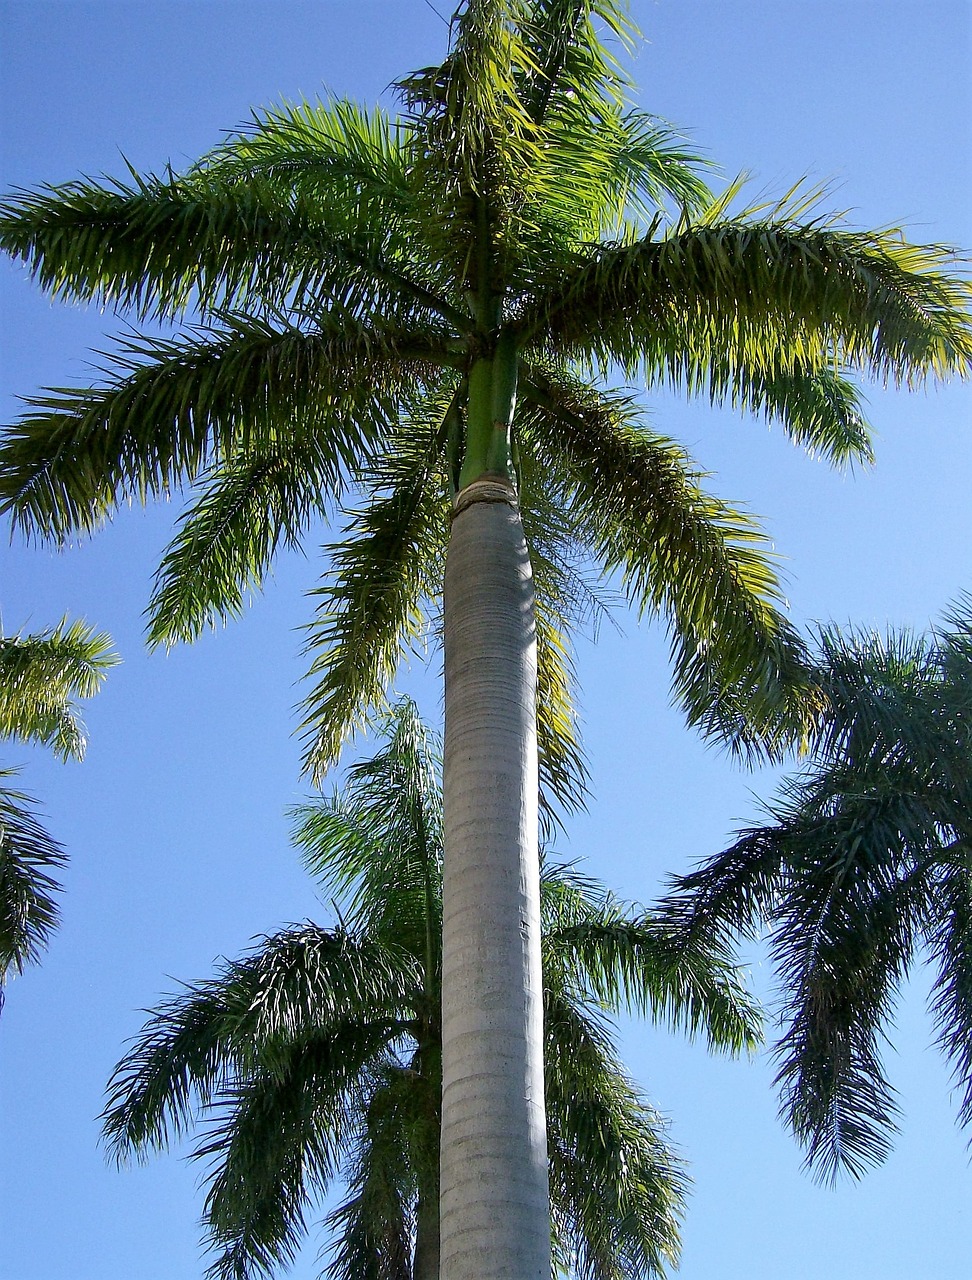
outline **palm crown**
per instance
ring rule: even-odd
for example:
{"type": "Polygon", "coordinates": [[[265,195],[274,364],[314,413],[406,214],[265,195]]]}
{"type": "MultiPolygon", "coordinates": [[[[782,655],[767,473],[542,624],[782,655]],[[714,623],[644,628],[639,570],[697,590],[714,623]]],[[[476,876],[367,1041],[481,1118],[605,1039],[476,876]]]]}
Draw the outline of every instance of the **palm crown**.
{"type": "MultiPolygon", "coordinates": [[[[306,1209],[339,1177],[347,1179],[347,1198],[327,1215],[333,1256],[329,1274],[342,1280],[426,1280],[439,1275],[436,1262],[441,1033],[440,1005],[442,809],[435,745],[407,701],[397,708],[381,752],[351,768],[344,792],[296,810],[295,837],[307,864],[333,900],[339,924],[329,930],[309,923],[262,940],[259,949],[157,1008],[114,1075],[105,1129],[118,1156],[163,1146],[198,1117],[206,1121],[198,1151],[209,1163],[206,1227],[217,1256],[211,1274],[242,1279],[291,1260],[305,1230],[306,1209]]],[[[734,1052],[756,1041],[759,1019],[723,954],[673,945],[675,935],[641,909],[627,906],[569,868],[548,861],[543,875],[545,1047],[554,1255],[562,1270],[593,1280],[652,1275],[676,1260],[686,1175],[665,1139],[664,1124],[628,1079],[618,1059],[606,1013],[623,1005],[685,1030],[704,1030],[713,1046],[734,1052]]]]}
{"type": "Polygon", "coordinates": [[[762,825],[743,831],[731,847],[679,881],[669,905],[673,922],[695,941],[728,945],[732,935],[756,936],[765,926],[776,968],[784,1033],[775,1049],[784,1117],[805,1147],[808,1165],[827,1179],[845,1170],[856,1175],[887,1157],[899,1107],[882,1063],[881,1042],[893,1016],[896,998],[914,963],[924,954],[936,970],[930,1002],[940,1046],[953,1065],[962,1124],[972,1122],[972,893],[970,885],[972,826],[972,612],[966,600],[936,635],[823,632],[818,662],[828,710],[803,771],[788,782],[762,825]]]}
{"type": "Polygon", "coordinates": [[[634,400],[591,381],[594,370],[618,369],[767,414],[803,443],[839,462],[869,454],[867,429],[845,368],[905,381],[967,369],[972,353],[964,284],[947,275],[948,252],[908,245],[895,233],[839,230],[801,198],[733,214],[730,196],[710,198],[697,161],[667,126],[625,105],[626,80],[596,38],[594,13],[624,37],[622,7],[563,0],[480,0],[461,12],[446,62],[402,81],[406,115],[395,120],[344,101],[269,110],[182,175],[67,185],[8,201],[0,218],[0,245],[31,263],[42,285],[65,298],[100,297],[144,315],[175,317],[194,305],[206,326],[170,339],[129,337],[110,358],[103,386],[48,394],[7,434],[1,455],[3,501],[26,530],[55,537],[93,528],[118,502],[192,484],[189,507],[160,570],[151,609],[151,640],[170,644],[238,611],[279,547],[300,541],[314,516],[329,515],[353,478],[367,493],[328,579],[311,639],[319,681],[308,702],[308,759],[318,772],[333,760],[342,738],[381,697],[401,650],[420,630],[422,602],[436,595],[447,531],[448,485],[515,470],[541,598],[541,767],[563,797],[575,797],[579,760],[570,731],[562,624],[583,607],[570,561],[616,571],[639,610],[664,609],[671,622],[677,686],[693,718],[735,735],[780,732],[780,680],[799,680],[799,645],[774,608],[777,590],[766,547],[750,518],[702,492],[698,472],[680,447],[646,428],[634,400]]]}

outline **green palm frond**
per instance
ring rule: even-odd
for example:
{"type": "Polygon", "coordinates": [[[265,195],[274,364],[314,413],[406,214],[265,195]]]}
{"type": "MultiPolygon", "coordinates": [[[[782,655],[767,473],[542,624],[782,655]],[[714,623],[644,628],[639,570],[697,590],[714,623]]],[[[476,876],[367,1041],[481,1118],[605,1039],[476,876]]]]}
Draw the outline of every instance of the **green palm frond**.
{"type": "Polygon", "coordinates": [[[137,315],[178,315],[194,302],[204,310],[239,305],[258,289],[263,297],[264,281],[274,280],[282,297],[296,289],[316,272],[321,256],[318,243],[321,218],[315,207],[283,199],[267,183],[229,184],[208,173],[204,180],[172,175],[141,177],[133,172],[130,182],[80,180],[34,192],[20,192],[0,205],[0,247],[28,264],[39,284],[52,294],[70,301],[98,300],[134,311],[137,315]]]}
{"type": "Polygon", "coordinates": [[[707,946],[727,946],[733,935],[754,936],[767,927],[776,970],[783,1034],[775,1048],[782,1114],[804,1147],[808,1165],[825,1180],[847,1171],[856,1177],[888,1155],[895,1131],[898,1103],[882,1062],[882,1046],[898,993],[923,946],[938,967],[931,1001],[938,1041],[953,1065],[963,1125],[972,1117],[970,867],[972,832],[972,618],[967,600],[955,610],[940,633],[931,635],[822,632],[818,640],[817,677],[826,709],[811,741],[805,769],[785,783],[764,824],[743,832],[732,847],[680,881],[665,907],[676,931],[707,946]]]}
{"type": "Polygon", "coordinates": [[[4,444],[7,463],[0,488],[0,509],[11,511],[25,531],[55,537],[92,529],[125,498],[164,495],[214,464],[251,449],[272,448],[275,442],[314,433],[318,455],[326,464],[331,485],[366,455],[394,407],[393,393],[433,372],[437,343],[403,341],[393,333],[351,322],[315,332],[227,315],[222,330],[200,332],[188,340],[132,338],[108,360],[109,383],[88,391],[64,389],[29,402],[33,410],[7,431],[4,444]]]}
{"type": "Polygon", "coordinates": [[[383,469],[384,482],[373,486],[373,502],[356,515],[344,540],[335,548],[326,584],[312,594],[321,598],[315,621],[308,627],[305,652],[313,655],[308,677],[316,682],[304,702],[305,768],[318,780],[336,759],[343,741],[364,725],[369,714],[385,707],[385,692],[404,654],[427,634],[426,601],[435,598],[442,575],[448,534],[441,455],[446,440],[438,422],[432,431],[405,434],[394,471],[383,469]]]}
{"type": "Polygon", "coordinates": [[[700,477],[679,445],[644,429],[632,404],[624,398],[593,393],[562,375],[553,377],[537,369],[523,388],[531,413],[530,428],[560,465],[556,479],[563,503],[586,538],[595,560],[619,575],[624,592],[642,613],[663,612],[669,620],[676,694],[691,723],[746,750],[774,751],[805,734],[814,709],[801,641],[777,609],[780,591],[764,535],[750,518],[701,490],[700,477]]]}
{"type": "Polygon", "coordinates": [[[60,870],[67,861],[66,855],[35,817],[32,798],[5,785],[5,780],[15,776],[15,771],[4,769],[0,771],[0,982],[10,969],[20,973],[27,964],[37,962],[57,927],[60,914],[56,898],[62,887],[52,873],[60,870]]]}
{"type": "Polygon", "coordinates": [[[388,937],[426,969],[426,983],[438,972],[441,924],[442,811],[440,750],[409,700],[401,699],[386,724],[387,747],[373,757],[351,766],[343,790],[331,799],[304,804],[292,810],[294,843],[302,852],[303,860],[349,926],[373,936],[388,937]]]}
{"type": "Polygon", "coordinates": [[[608,1032],[590,1009],[585,1013],[549,989],[545,994],[546,1084],[553,1254],[560,1271],[589,1280],[618,1280],[630,1276],[661,1276],[679,1260],[680,1227],[689,1182],[682,1163],[666,1140],[666,1125],[627,1080],[608,1032]]]}
{"type": "Polygon", "coordinates": [[[928,376],[967,375],[972,364],[972,327],[969,320],[970,282],[951,273],[960,260],[947,246],[912,246],[897,232],[850,232],[819,224],[801,227],[784,215],[778,222],[748,221],[744,214],[724,222],[703,220],[656,240],[650,235],[630,245],[600,247],[557,285],[527,306],[516,324],[524,342],[552,342],[607,367],[614,361],[629,371],[675,365],[688,353],[730,354],[734,362],[757,367],[768,354],[776,367],[784,361],[817,366],[835,351],[841,363],[910,386],[928,376]]]}
{"type": "Polygon", "coordinates": [[[195,985],[153,1010],[138,1042],[118,1065],[110,1082],[103,1123],[109,1148],[120,1162],[129,1154],[164,1148],[190,1126],[197,1105],[212,1106],[235,1073],[257,1066],[273,1070],[276,1052],[289,1052],[287,1046],[311,1029],[336,1038],[344,1025],[357,1019],[378,1036],[399,1035],[404,1028],[387,1012],[405,1008],[418,975],[413,962],[400,948],[309,925],[265,939],[258,951],[240,961],[226,962],[215,978],[195,985]]]}
{"type": "Polygon", "coordinates": [[[83,759],[86,743],[83,723],[74,700],[90,698],[98,691],[109,669],[119,661],[107,634],[95,631],[84,622],[63,620],[49,631],[0,638],[0,736],[40,743],[51,747],[62,758],[83,759]]]}
{"type": "Polygon", "coordinates": [[[333,460],[315,434],[300,442],[281,438],[276,449],[255,450],[234,457],[201,477],[190,497],[191,507],[181,515],[177,532],[157,571],[149,612],[148,643],[153,645],[195,640],[205,628],[242,615],[248,593],[260,591],[280,544],[296,549],[313,518],[326,514],[328,494],[336,497],[340,480],[334,473],[333,460]]]}
{"type": "Polygon", "coordinates": [[[378,1075],[377,1085],[370,1090],[361,1120],[356,1155],[349,1173],[347,1199],[328,1215],[326,1223],[334,1242],[327,1274],[333,1280],[412,1280],[411,1256],[415,1231],[416,1171],[437,1157],[437,1126],[430,1136],[432,1149],[417,1163],[412,1140],[429,1100],[425,1081],[415,1072],[389,1062],[378,1075]]]}
{"type": "Polygon", "coordinates": [[[938,969],[930,1000],[938,1044],[953,1066],[953,1078],[960,1095],[958,1119],[965,1128],[972,1124],[972,862],[968,837],[946,853],[936,891],[936,918],[930,928],[930,951],[938,969]]]}
{"type": "Polygon", "coordinates": [[[347,1103],[363,1073],[382,1057],[387,1033],[382,1027],[344,1026],[325,1037],[318,1036],[288,1044],[271,1070],[257,1069],[225,1091],[220,1100],[223,1115],[207,1129],[206,1141],[193,1155],[200,1161],[219,1156],[211,1171],[204,1215],[216,1259],[206,1273],[215,1280],[249,1280],[256,1276],[268,1276],[293,1261],[306,1227],[305,1214],[313,1196],[324,1194],[338,1169],[354,1116],[347,1103]]]}
{"type": "Polygon", "coordinates": [[[688,937],[667,919],[640,911],[556,866],[545,865],[542,874],[546,962],[554,972],[570,973],[601,1006],[614,1008],[624,1007],[693,1036],[704,1031],[710,1048],[732,1052],[753,1051],[762,1040],[760,1007],[747,990],[730,948],[721,941],[703,943],[688,937]]]}

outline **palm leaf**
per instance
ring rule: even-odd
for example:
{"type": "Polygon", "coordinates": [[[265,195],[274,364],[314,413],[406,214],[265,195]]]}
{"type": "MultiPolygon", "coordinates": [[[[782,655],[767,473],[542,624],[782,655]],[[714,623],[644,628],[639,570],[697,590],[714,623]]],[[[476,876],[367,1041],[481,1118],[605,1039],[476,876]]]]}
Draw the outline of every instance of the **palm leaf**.
{"type": "Polygon", "coordinates": [[[780,594],[763,536],[750,518],[704,493],[684,452],[676,444],[643,429],[629,401],[586,391],[560,374],[556,379],[537,371],[523,388],[531,409],[531,428],[561,468],[553,479],[598,562],[619,574],[626,596],[643,612],[664,611],[669,617],[676,693],[691,723],[746,750],[777,751],[789,740],[803,735],[814,709],[802,645],[775,606],[780,594]]]}
{"type": "Polygon", "coordinates": [[[332,482],[367,453],[382,424],[395,411],[386,394],[430,373],[435,344],[402,342],[394,334],[351,323],[309,333],[289,324],[279,327],[244,317],[225,317],[223,329],[187,340],[133,338],[111,357],[107,370],[112,380],[102,388],[85,391],[62,390],[30,402],[36,412],[24,416],[5,438],[6,465],[0,490],[0,503],[26,531],[61,538],[74,531],[91,531],[123,498],[163,495],[213,464],[254,448],[272,449],[274,442],[313,433],[332,482]]]}
{"type": "Polygon", "coordinates": [[[50,745],[61,758],[83,759],[86,743],[83,723],[73,699],[91,697],[98,691],[108,670],[118,662],[107,634],[96,632],[81,620],[70,623],[65,619],[49,631],[0,638],[0,736],[50,745]]]}
{"type": "MultiPolygon", "coordinates": [[[[27,964],[38,961],[58,924],[59,912],[56,896],[62,889],[52,873],[66,865],[67,855],[39,823],[33,813],[31,797],[0,784],[0,980],[11,968],[20,974],[27,964]]],[[[0,770],[0,782],[15,775],[12,770],[0,770]]]]}

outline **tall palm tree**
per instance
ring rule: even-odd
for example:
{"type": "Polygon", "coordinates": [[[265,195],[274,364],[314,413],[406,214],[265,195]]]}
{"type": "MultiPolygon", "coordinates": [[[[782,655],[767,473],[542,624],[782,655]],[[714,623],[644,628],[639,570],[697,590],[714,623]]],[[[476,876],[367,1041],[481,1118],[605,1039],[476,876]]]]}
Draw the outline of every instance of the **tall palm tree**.
{"type": "MultiPolygon", "coordinates": [[[[109,668],[117,662],[108,635],[95,632],[80,621],[69,624],[65,620],[49,631],[0,638],[0,737],[50,746],[61,759],[83,759],[86,743],[84,728],[74,699],[91,697],[99,688],[109,668]]],[[[38,961],[60,917],[56,899],[59,887],[54,874],[67,861],[64,851],[36,818],[31,797],[10,788],[6,781],[17,775],[17,769],[0,769],[0,988],[9,969],[21,972],[26,964],[38,961]]]]}
{"type": "Polygon", "coordinates": [[[691,156],[669,128],[627,105],[628,82],[603,41],[632,38],[622,0],[466,0],[454,17],[445,60],[401,81],[401,118],[339,102],[268,110],[184,173],[72,184],[17,196],[0,210],[0,246],[30,264],[42,286],[63,298],[98,298],[145,316],[178,319],[192,305],[204,326],[171,338],[126,338],[97,388],[50,392],[7,435],[0,451],[0,500],[27,533],[56,538],[92,530],[121,502],[191,485],[190,504],[155,582],[150,639],[169,644],[239,612],[279,547],[296,543],[353,492],[360,504],[338,546],[309,638],[316,680],[305,720],[309,768],[319,774],[381,699],[401,653],[423,632],[427,602],[443,598],[446,666],[442,1263],[447,1280],[547,1276],[549,1268],[542,1057],[537,796],[578,804],[584,778],[569,703],[571,670],[564,629],[587,604],[585,568],[615,575],[635,609],[668,618],[678,697],[692,722],[750,749],[773,749],[805,730],[809,704],[801,644],[782,616],[769,550],[752,520],[707,493],[684,450],[646,427],[633,397],[606,388],[612,370],[761,413],[838,463],[870,452],[853,372],[909,384],[970,370],[969,291],[946,248],[910,246],[898,233],[848,231],[803,196],[739,211],[736,186],[713,201],[691,156]]]}
{"type": "Polygon", "coordinates": [[[828,708],[805,768],[785,785],[765,824],[744,831],[729,849],[679,881],[668,908],[693,945],[730,945],[731,935],[755,936],[766,927],[776,970],[784,1032],[775,1049],[783,1116],[805,1148],[808,1166],[827,1179],[845,1170],[857,1176],[889,1154],[898,1108],[880,1056],[899,992],[918,957],[927,957],[937,970],[930,1001],[938,1042],[954,1068],[961,1124],[972,1122],[972,603],[966,600],[936,635],[823,632],[819,673],[828,708]]]}
{"type": "MultiPolygon", "coordinates": [[[[110,1143],[119,1158],[157,1148],[198,1122],[204,1125],[197,1153],[210,1163],[205,1219],[219,1280],[244,1280],[291,1260],[306,1230],[305,1213],[342,1176],[348,1197],[327,1215],[335,1280],[437,1280],[441,1038],[442,807],[437,751],[411,704],[402,702],[392,717],[386,743],[375,757],[352,766],[343,793],[296,810],[295,837],[309,867],[333,901],[339,924],[330,930],[309,923],[263,939],[256,950],[157,1008],[114,1075],[105,1120],[110,1143]]],[[[595,1280],[656,1276],[677,1257],[686,1179],[657,1115],[624,1074],[605,1014],[625,1005],[674,1026],[707,1033],[711,1046],[731,1051],[754,1046],[760,1022],[733,969],[719,954],[675,949],[667,929],[567,867],[547,862],[542,875],[544,1041],[554,1257],[560,1271],[595,1280]]]]}

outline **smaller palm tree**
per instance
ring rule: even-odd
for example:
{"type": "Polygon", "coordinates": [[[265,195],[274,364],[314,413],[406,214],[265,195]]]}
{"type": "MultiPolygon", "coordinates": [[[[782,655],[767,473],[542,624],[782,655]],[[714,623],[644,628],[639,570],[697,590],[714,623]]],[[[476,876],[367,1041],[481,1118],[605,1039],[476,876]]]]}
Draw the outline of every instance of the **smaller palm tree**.
{"type": "MultiPolygon", "coordinates": [[[[338,923],[329,930],[308,924],[263,939],[257,949],[157,1008],[112,1078],[105,1118],[106,1137],[118,1158],[160,1149],[199,1121],[203,1134],[194,1154],[211,1162],[204,1222],[217,1257],[210,1274],[236,1280],[269,1272],[292,1259],[305,1232],[307,1210],[343,1178],[346,1197],[325,1219],[333,1244],[329,1274],[337,1280],[431,1280],[438,1275],[438,1163],[441,1107],[441,800],[436,749],[410,703],[396,710],[380,754],[351,768],[344,794],[296,810],[296,840],[310,869],[335,901],[338,923]]],[[[690,1031],[704,1030],[713,1046],[734,1051],[755,1044],[759,1017],[723,956],[700,949],[680,950],[672,930],[623,904],[571,868],[547,863],[543,875],[545,1049],[554,1258],[561,1271],[598,1280],[653,1275],[677,1258],[686,1176],[665,1138],[664,1124],[622,1069],[607,1013],[624,1005],[690,1031]]]]}
{"type": "MultiPolygon", "coordinates": [[[[0,737],[50,746],[62,759],[83,759],[87,741],[75,699],[91,697],[99,688],[109,667],[117,663],[108,635],[95,632],[82,623],[63,621],[50,631],[0,638],[0,737]]],[[[7,786],[18,770],[0,768],[0,985],[11,968],[20,973],[26,964],[39,960],[59,919],[56,895],[60,889],[54,874],[66,862],[66,854],[35,817],[33,798],[7,786]]]]}
{"type": "Polygon", "coordinates": [[[923,952],[938,969],[929,1001],[939,1044],[953,1066],[962,1125],[972,1123],[972,600],[966,599],[937,635],[821,634],[819,676],[828,710],[805,769],[786,784],[765,825],[743,831],[733,846],[678,883],[668,907],[694,945],[727,945],[734,936],[754,937],[766,926],[776,967],[784,1032],[776,1047],[782,1115],[805,1147],[808,1166],[829,1180],[846,1170],[857,1177],[889,1153],[898,1107],[880,1055],[901,986],[923,952]]]}

